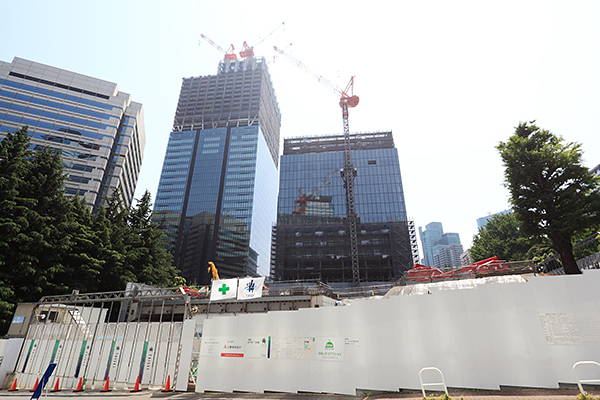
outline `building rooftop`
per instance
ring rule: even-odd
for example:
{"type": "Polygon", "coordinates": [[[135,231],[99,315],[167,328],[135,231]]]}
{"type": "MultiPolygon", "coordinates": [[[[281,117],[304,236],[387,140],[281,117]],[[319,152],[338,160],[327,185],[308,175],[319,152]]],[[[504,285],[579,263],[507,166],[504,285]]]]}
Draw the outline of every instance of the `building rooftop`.
{"type": "MultiPolygon", "coordinates": [[[[284,139],[284,144],[283,155],[315,153],[344,151],[344,134],[336,135],[309,136],[284,139]]],[[[393,136],[391,131],[385,132],[350,133],[350,145],[352,150],[366,150],[371,149],[394,148],[393,136]]]]}

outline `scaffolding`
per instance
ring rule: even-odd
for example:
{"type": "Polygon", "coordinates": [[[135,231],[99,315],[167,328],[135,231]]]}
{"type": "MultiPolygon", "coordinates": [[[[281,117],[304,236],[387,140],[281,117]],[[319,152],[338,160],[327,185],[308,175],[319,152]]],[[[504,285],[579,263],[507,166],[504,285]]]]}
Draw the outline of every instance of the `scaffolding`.
{"type": "MultiPolygon", "coordinates": [[[[272,255],[272,266],[271,277],[274,281],[291,280],[318,280],[329,283],[340,282],[353,282],[352,264],[350,258],[350,245],[347,239],[348,227],[341,218],[293,215],[280,215],[274,233],[272,255]]],[[[381,223],[357,223],[357,238],[359,247],[360,282],[394,282],[401,278],[404,272],[413,266],[407,221],[381,223]]]]}

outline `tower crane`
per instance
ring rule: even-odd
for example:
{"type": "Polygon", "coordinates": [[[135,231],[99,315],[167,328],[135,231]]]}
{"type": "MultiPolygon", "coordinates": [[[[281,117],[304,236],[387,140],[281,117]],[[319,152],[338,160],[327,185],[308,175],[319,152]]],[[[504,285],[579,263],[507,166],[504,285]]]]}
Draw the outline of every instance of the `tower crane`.
{"type": "Polygon", "coordinates": [[[301,188],[298,190],[299,194],[299,198],[296,200],[293,202],[298,205],[298,209],[292,212],[294,214],[305,215],[306,207],[308,202],[314,199],[326,188],[332,183],[328,180],[338,171],[338,168],[324,178],[318,185],[313,188],[309,194],[304,194],[301,188]]]}
{"type": "Polygon", "coordinates": [[[233,60],[237,59],[237,55],[234,52],[235,49],[232,43],[227,51],[213,41],[205,35],[201,33],[201,37],[208,42],[214,47],[224,54],[224,60],[233,60]]]}
{"type": "Polygon", "coordinates": [[[240,51],[239,56],[242,58],[253,57],[254,53],[253,48],[261,43],[277,31],[277,30],[285,25],[285,22],[280,23],[275,29],[261,39],[258,40],[253,46],[249,46],[246,41],[244,41],[242,47],[242,51],[240,51]]]}
{"type": "Polygon", "coordinates": [[[294,57],[274,46],[275,51],[283,55],[296,66],[313,76],[318,81],[331,89],[340,96],[340,107],[342,108],[344,137],[344,166],[340,171],[346,191],[347,209],[347,214],[346,218],[349,226],[349,230],[351,249],[351,257],[353,281],[354,286],[360,286],[360,275],[358,257],[357,224],[359,219],[356,213],[354,195],[354,180],[357,174],[356,168],[354,166],[351,159],[350,136],[348,118],[349,108],[358,106],[359,101],[359,97],[353,94],[354,78],[352,76],[344,91],[336,85],[311,69],[294,57]]]}

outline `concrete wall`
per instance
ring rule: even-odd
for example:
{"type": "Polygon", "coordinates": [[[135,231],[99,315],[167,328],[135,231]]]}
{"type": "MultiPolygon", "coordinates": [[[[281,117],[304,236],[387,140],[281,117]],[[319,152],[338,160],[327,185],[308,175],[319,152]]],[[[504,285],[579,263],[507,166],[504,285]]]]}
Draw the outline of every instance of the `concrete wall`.
{"type": "MultiPolygon", "coordinates": [[[[410,296],[395,296],[388,299],[354,301],[350,306],[321,308],[263,314],[216,317],[204,321],[196,391],[244,391],[319,392],[355,394],[357,389],[376,391],[396,391],[400,389],[420,389],[418,371],[425,367],[437,367],[443,371],[448,386],[460,388],[498,389],[502,386],[537,387],[553,388],[562,383],[575,383],[571,367],[576,361],[600,359],[600,271],[587,271],[581,276],[531,276],[526,283],[488,284],[465,290],[434,290],[430,295],[410,296]]],[[[590,379],[593,372],[599,371],[583,371],[582,379],[590,379]]],[[[440,379],[432,375],[430,381],[440,379]]]]}

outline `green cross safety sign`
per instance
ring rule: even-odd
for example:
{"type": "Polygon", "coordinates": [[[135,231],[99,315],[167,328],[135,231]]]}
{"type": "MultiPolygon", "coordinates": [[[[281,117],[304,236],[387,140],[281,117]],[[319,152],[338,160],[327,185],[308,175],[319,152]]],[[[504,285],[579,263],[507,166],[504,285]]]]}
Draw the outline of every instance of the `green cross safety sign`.
{"type": "Polygon", "coordinates": [[[231,289],[225,284],[223,284],[221,288],[217,289],[223,294],[221,295],[225,296],[227,291],[231,289]]]}

